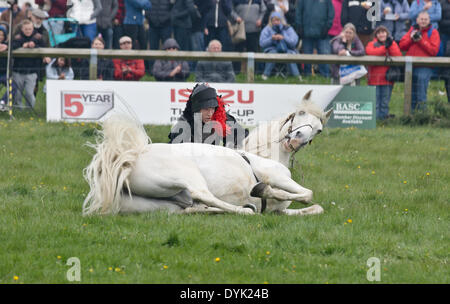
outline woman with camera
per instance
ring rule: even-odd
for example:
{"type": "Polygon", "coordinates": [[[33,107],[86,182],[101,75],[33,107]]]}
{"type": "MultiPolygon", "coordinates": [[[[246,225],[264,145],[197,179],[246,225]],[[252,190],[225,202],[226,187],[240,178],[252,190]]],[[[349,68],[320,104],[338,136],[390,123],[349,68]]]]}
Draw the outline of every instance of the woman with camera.
{"type": "MultiPolygon", "coordinates": [[[[389,68],[388,66],[369,66],[368,69],[369,73],[368,80],[368,84],[376,86],[376,114],[377,120],[383,120],[389,117],[389,103],[394,83],[390,82],[386,80],[386,73],[389,68]]],[[[379,26],[374,33],[375,37],[373,41],[369,42],[366,48],[366,54],[376,56],[402,56],[401,52],[397,44],[393,39],[388,29],[383,26],[379,26]]]]}
{"type": "MultiPolygon", "coordinates": [[[[401,50],[406,52],[406,56],[435,57],[438,53],[440,45],[440,39],[438,31],[431,25],[429,15],[425,10],[417,15],[416,24],[403,36],[399,44],[401,50]]],[[[429,82],[432,75],[432,68],[420,66],[413,69],[413,78],[411,104],[411,108],[413,112],[417,109],[425,107],[427,99],[427,91],[429,82]]]]}

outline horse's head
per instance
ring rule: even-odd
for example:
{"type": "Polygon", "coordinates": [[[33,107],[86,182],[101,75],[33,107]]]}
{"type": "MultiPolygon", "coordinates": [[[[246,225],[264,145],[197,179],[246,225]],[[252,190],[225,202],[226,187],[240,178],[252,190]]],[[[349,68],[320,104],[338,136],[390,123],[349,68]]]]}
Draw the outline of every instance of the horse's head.
{"type": "Polygon", "coordinates": [[[281,127],[280,131],[283,136],[283,140],[281,142],[282,146],[286,152],[296,152],[301,148],[312,141],[312,140],[317,134],[321,133],[324,126],[331,115],[332,109],[326,112],[323,111],[310,100],[312,91],[311,89],[304,97],[298,109],[281,122],[281,127]]]}

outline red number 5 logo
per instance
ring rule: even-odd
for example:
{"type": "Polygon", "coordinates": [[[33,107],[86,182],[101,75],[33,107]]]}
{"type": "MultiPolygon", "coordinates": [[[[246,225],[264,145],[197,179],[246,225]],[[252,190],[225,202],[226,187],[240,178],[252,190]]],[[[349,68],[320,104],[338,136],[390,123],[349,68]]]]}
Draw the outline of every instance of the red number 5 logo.
{"type": "Polygon", "coordinates": [[[83,113],[84,109],[83,104],[79,101],[75,101],[77,100],[81,100],[81,95],[79,94],[67,94],[65,95],[64,96],[64,106],[65,108],[64,113],[70,116],[76,117],[81,115],[83,113]]]}

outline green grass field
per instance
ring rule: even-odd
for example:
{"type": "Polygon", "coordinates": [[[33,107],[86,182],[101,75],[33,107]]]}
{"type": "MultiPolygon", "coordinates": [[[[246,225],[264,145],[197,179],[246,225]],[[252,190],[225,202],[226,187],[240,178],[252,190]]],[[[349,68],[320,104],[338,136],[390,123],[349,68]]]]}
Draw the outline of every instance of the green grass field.
{"type": "MultiPolygon", "coordinates": [[[[65,276],[72,266],[66,264],[69,258],[78,257],[81,267],[81,283],[371,283],[366,278],[368,258],[375,257],[381,261],[381,283],[450,283],[449,269],[450,129],[427,126],[415,127],[387,124],[374,130],[344,129],[327,129],[309,146],[297,153],[298,166],[293,170],[294,179],[314,192],[314,202],[325,208],[325,214],[308,217],[292,217],[267,214],[251,216],[228,215],[170,215],[160,212],[151,214],[85,217],[81,216],[81,206],[88,189],[81,172],[94,154],[84,143],[93,140],[93,124],[46,123],[43,96],[40,92],[36,114],[25,111],[15,113],[16,120],[10,121],[6,113],[0,113],[0,283],[70,283],[65,276]]],[[[147,126],[148,133],[154,142],[166,142],[169,126],[147,126]]],[[[401,97],[395,96],[391,107],[401,109],[401,97]]]]}

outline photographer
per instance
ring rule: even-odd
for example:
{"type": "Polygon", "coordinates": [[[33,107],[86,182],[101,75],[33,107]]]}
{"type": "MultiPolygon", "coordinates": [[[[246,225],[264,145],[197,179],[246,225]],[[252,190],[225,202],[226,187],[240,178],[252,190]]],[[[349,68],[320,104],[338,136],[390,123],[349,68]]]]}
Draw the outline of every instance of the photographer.
{"type": "MultiPolygon", "coordinates": [[[[368,69],[369,73],[368,84],[376,86],[376,114],[377,120],[383,120],[393,116],[389,116],[389,104],[394,83],[390,82],[386,80],[386,73],[390,67],[387,66],[369,66],[368,69]]],[[[389,54],[389,56],[402,56],[399,47],[390,34],[388,29],[383,26],[378,26],[374,33],[375,37],[373,41],[369,42],[366,48],[366,54],[376,56],[385,56],[389,54]]]]}
{"type": "MultiPolygon", "coordinates": [[[[403,36],[399,44],[401,50],[407,52],[405,56],[435,57],[439,51],[440,43],[440,39],[438,31],[431,25],[429,15],[425,10],[417,15],[416,24],[403,36]]],[[[427,91],[429,82],[432,75],[432,70],[430,67],[414,67],[413,72],[413,80],[412,91],[411,108],[413,112],[422,106],[425,106],[427,99],[427,91]]]]}

